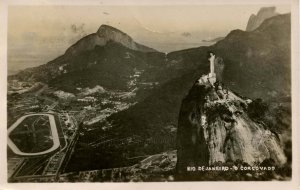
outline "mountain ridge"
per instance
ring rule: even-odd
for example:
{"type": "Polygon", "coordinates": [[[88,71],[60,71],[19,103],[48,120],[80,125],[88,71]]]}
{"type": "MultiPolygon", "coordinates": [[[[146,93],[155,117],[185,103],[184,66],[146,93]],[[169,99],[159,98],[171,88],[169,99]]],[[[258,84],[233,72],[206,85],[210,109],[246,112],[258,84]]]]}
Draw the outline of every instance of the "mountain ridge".
{"type": "MultiPolygon", "coordinates": [[[[39,79],[44,77],[38,77],[35,79],[35,75],[43,68],[45,67],[44,71],[46,76],[50,79],[55,78],[58,68],[59,67],[66,64],[69,65],[70,63],[70,57],[92,50],[97,46],[102,46],[105,44],[109,43],[115,39],[117,44],[119,43],[126,47],[130,49],[135,49],[138,47],[132,39],[132,38],[125,33],[113,27],[106,25],[101,25],[96,33],[91,34],[83,38],[66,50],[65,54],[49,62],[48,62],[47,66],[43,65],[38,67],[25,69],[18,74],[13,76],[9,76],[9,78],[19,78],[15,76],[20,76],[21,79],[39,80],[39,79]],[[126,36],[121,44],[118,36],[126,36]],[[46,69],[48,66],[51,73],[47,72],[46,69]],[[130,48],[128,46],[132,45],[133,42],[134,46],[130,48]],[[106,39],[98,36],[106,36],[106,39]],[[82,40],[84,42],[81,46],[82,40]],[[117,33],[117,35],[114,34],[117,33]]],[[[206,49],[211,49],[211,50],[223,48],[224,49],[222,44],[227,43],[231,43],[234,38],[238,38],[246,36],[248,34],[238,30],[233,30],[227,35],[225,39],[219,41],[214,45],[210,46],[206,49]]],[[[255,37],[255,34],[259,35],[264,29],[265,23],[269,23],[273,24],[268,20],[275,20],[271,18],[265,20],[251,35],[255,37]]],[[[167,57],[171,57],[177,53],[176,57],[180,56],[181,52],[186,52],[197,51],[198,48],[189,49],[173,52],[168,53],[167,57]]],[[[283,45],[288,49],[288,40],[287,40],[289,33],[281,32],[279,33],[285,37],[279,43],[287,43],[283,45]]],[[[251,55],[253,51],[252,48],[248,48],[248,52],[243,53],[251,55]]],[[[271,38],[277,40],[282,38],[278,38],[272,35],[272,31],[267,32],[273,37],[271,38]]],[[[278,18],[287,16],[281,15],[280,14],[278,18]]],[[[155,51],[151,52],[146,51],[145,53],[154,53],[155,51]]],[[[160,60],[160,62],[165,62],[165,60],[160,60]]],[[[282,24],[280,23],[275,23],[275,25],[282,24]]],[[[176,67],[181,64],[176,64],[175,63],[176,67]]],[[[186,66],[190,68],[190,65],[186,66]]],[[[281,20],[276,18],[277,20],[281,20]]],[[[277,32],[273,32],[274,34],[277,32]]],[[[152,49],[148,50],[152,51],[152,49]]]]}
{"type": "Polygon", "coordinates": [[[29,81],[44,82],[67,91],[72,92],[78,87],[86,87],[85,84],[89,87],[95,87],[91,85],[98,85],[97,81],[103,86],[109,88],[122,89],[126,88],[126,84],[135,67],[142,70],[146,68],[150,67],[152,58],[160,54],[164,54],[153,49],[135,42],[133,40],[129,35],[113,27],[106,25],[101,25],[97,32],[84,37],[68,48],[64,54],[45,64],[36,67],[24,69],[15,75],[8,76],[8,79],[15,79],[23,81],[29,81]],[[84,84],[80,84],[80,78],[85,81],[84,84]],[[82,76],[83,73],[87,73],[88,71],[92,73],[82,76]],[[90,86],[86,81],[91,81],[90,86]],[[74,73],[81,73],[81,76],[77,74],[74,73]],[[94,75],[94,79],[90,77],[94,75]],[[148,57],[149,61],[145,58],[148,57]]]}
{"type": "Polygon", "coordinates": [[[278,13],[276,13],[276,7],[262,7],[255,16],[255,14],[252,14],[249,19],[247,24],[246,31],[252,31],[254,30],[261,25],[264,20],[272,17],[278,15],[278,13]]]}
{"type": "Polygon", "coordinates": [[[101,25],[97,31],[96,33],[93,33],[79,40],[74,44],[66,50],[66,54],[70,54],[72,55],[80,53],[80,52],[89,50],[93,49],[96,45],[101,46],[102,46],[106,45],[109,41],[113,41],[121,44],[130,49],[138,51],[147,52],[156,52],[158,51],[148,47],[135,42],[129,35],[111,26],[107,25],[101,25]]]}

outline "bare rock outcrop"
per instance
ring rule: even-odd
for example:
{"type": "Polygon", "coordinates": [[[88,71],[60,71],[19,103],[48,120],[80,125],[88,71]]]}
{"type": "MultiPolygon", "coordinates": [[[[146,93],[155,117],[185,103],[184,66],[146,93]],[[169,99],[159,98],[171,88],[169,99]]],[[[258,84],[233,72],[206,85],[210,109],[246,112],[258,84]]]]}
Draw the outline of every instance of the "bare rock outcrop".
{"type": "Polygon", "coordinates": [[[178,175],[185,175],[188,167],[210,166],[216,164],[239,161],[251,166],[256,166],[266,160],[272,160],[276,166],[283,166],[286,162],[286,157],[281,146],[279,135],[272,132],[265,126],[261,123],[250,118],[247,111],[248,105],[252,101],[249,99],[245,100],[217,82],[213,86],[208,82],[206,74],[197,81],[182,102],[179,116],[177,137],[178,159],[176,168],[178,175]]]}
{"type": "Polygon", "coordinates": [[[130,49],[143,52],[155,52],[157,51],[153,49],[143,45],[136,43],[130,36],[123,32],[111,26],[107,25],[101,25],[96,33],[93,33],[81,39],[69,48],[66,50],[66,54],[77,54],[80,52],[89,50],[94,49],[95,46],[102,46],[106,45],[109,41],[117,42],[130,49]]]}

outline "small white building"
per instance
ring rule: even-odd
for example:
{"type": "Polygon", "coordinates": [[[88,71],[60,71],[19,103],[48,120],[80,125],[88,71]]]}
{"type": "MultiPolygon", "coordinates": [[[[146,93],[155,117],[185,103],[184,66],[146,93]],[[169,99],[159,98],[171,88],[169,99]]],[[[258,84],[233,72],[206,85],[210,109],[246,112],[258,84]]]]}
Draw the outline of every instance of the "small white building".
{"type": "Polygon", "coordinates": [[[87,97],[77,99],[77,101],[84,102],[95,102],[97,99],[96,98],[91,96],[87,96],[87,97]]]}

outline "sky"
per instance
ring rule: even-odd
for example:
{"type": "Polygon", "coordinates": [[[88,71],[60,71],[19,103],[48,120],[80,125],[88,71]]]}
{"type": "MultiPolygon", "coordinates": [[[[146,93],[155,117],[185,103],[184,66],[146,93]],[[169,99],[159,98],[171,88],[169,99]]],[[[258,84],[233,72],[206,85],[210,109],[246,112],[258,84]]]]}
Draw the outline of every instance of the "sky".
{"type": "MultiPolygon", "coordinates": [[[[22,69],[40,65],[48,62],[63,54],[67,48],[83,37],[91,33],[95,33],[102,24],[108,24],[128,34],[137,42],[156,49],[163,52],[169,52],[181,49],[206,45],[201,40],[207,40],[222,36],[226,36],[231,30],[238,29],[245,30],[249,18],[251,14],[256,14],[262,5],[177,5],[171,6],[167,5],[165,6],[10,6],[8,10],[8,73],[12,74],[22,69]]],[[[276,9],[278,13],[285,13],[290,12],[290,7],[287,5],[276,5],[276,9]]],[[[264,6],[273,6],[271,5],[263,5],[264,6]]]]}

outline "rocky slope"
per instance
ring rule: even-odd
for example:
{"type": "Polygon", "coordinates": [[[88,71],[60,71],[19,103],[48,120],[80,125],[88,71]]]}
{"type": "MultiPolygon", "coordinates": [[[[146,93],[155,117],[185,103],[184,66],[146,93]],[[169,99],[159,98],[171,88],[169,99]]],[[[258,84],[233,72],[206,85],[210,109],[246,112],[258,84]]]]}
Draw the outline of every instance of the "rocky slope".
{"type": "Polygon", "coordinates": [[[264,20],[274,16],[278,15],[278,13],[276,13],[276,7],[263,7],[258,11],[257,15],[253,14],[250,17],[247,24],[246,31],[252,31],[259,27],[263,22],[264,20]]]}
{"type": "Polygon", "coordinates": [[[203,76],[196,82],[182,102],[178,120],[177,143],[178,156],[177,165],[177,169],[178,175],[185,175],[187,171],[187,167],[209,166],[222,163],[241,161],[246,165],[255,166],[265,161],[270,159],[274,161],[274,165],[279,166],[283,166],[287,160],[281,145],[280,136],[272,131],[263,123],[252,119],[248,114],[248,106],[253,102],[249,99],[246,100],[238,96],[222,85],[217,83],[213,87],[207,80],[207,76],[203,76]]]}

